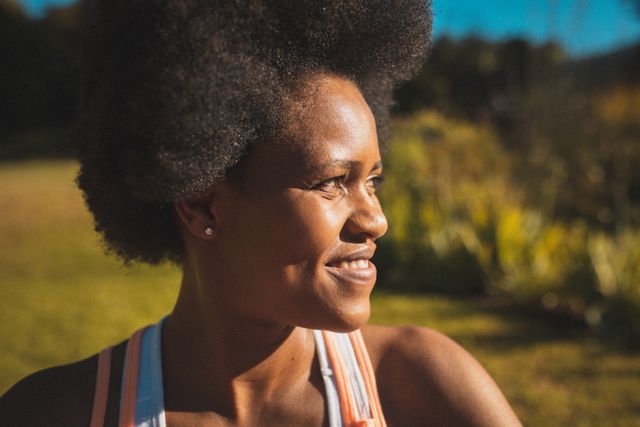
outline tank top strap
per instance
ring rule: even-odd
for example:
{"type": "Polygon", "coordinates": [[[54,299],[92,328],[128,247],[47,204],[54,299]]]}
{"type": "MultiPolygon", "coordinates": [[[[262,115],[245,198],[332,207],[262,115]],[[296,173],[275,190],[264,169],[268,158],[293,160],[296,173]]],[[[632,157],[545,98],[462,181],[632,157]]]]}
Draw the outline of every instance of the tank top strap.
{"type": "MultiPolygon", "coordinates": [[[[161,326],[164,319],[156,324],[140,329],[134,333],[127,344],[123,370],[120,403],[119,426],[134,427],[166,427],[166,423],[164,410],[161,357],[161,326]]],[[[107,348],[101,352],[98,358],[98,369],[96,379],[96,386],[90,427],[102,427],[104,423],[108,394],[112,348],[107,348]]]]}
{"type": "Polygon", "coordinates": [[[317,351],[326,391],[327,399],[328,416],[331,427],[340,426],[350,427],[363,426],[387,427],[381,408],[373,370],[368,353],[359,330],[348,334],[337,333],[326,331],[313,331],[316,341],[317,351]]]}
{"type": "Polygon", "coordinates": [[[373,367],[360,330],[349,333],[349,338],[357,360],[358,365],[361,370],[368,397],[373,419],[377,422],[380,427],[386,427],[386,422],[383,414],[373,367]]]}
{"type": "Polygon", "coordinates": [[[134,333],[127,344],[123,373],[120,406],[119,427],[135,427],[135,417],[138,386],[142,337],[146,328],[142,328],[134,333]]]}
{"type": "Polygon", "coordinates": [[[161,346],[161,336],[163,320],[147,328],[142,336],[140,350],[140,360],[134,419],[136,427],[166,427],[166,418],[164,410],[163,380],[161,346]]]}
{"type": "Polygon", "coordinates": [[[97,368],[95,393],[90,424],[90,427],[103,427],[106,411],[109,389],[111,366],[112,347],[108,347],[101,352],[98,357],[97,368]]]}
{"type": "MultiPolygon", "coordinates": [[[[330,427],[386,427],[386,423],[382,412],[373,368],[360,331],[346,334],[315,330],[314,335],[318,357],[325,388],[329,423],[330,427]]],[[[121,395],[119,427],[166,427],[163,397],[161,354],[161,323],[136,331],[128,342],[125,357],[121,395]]],[[[100,353],[91,423],[91,427],[101,427],[104,423],[110,374],[111,352],[110,348],[100,353]]]]}

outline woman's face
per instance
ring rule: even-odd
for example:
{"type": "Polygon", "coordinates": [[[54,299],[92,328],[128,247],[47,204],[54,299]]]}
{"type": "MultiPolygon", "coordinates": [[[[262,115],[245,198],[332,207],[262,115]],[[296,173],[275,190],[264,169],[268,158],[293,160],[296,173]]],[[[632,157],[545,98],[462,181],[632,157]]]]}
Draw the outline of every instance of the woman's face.
{"type": "Polygon", "coordinates": [[[331,330],[351,330],[362,326],[370,316],[369,296],[376,279],[375,266],[369,261],[375,250],[375,240],[385,233],[387,224],[376,195],[376,188],[381,179],[382,169],[374,118],[359,90],[349,81],[334,77],[319,77],[291,111],[288,140],[257,144],[252,148],[243,166],[241,183],[224,182],[215,189],[211,209],[215,218],[216,234],[211,241],[209,257],[215,296],[225,308],[234,314],[284,324],[331,330]]]}

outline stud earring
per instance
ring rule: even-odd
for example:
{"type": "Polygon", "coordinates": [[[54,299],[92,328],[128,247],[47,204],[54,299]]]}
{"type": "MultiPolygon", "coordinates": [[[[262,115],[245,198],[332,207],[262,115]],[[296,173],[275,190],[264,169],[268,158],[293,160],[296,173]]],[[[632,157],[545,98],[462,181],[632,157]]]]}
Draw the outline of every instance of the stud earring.
{"type": "Polygon", "coordinates": [[[206,226],[204,230],[204,232],[206,236],[212,236],[214,232],[214,231],[213,227],[209,226],[206,226]]]}

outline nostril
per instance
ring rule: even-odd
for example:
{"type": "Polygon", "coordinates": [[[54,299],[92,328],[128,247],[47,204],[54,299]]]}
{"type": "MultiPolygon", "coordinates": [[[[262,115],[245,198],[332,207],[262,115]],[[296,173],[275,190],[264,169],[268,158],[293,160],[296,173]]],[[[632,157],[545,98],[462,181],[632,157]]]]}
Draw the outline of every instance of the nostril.
{"type": "Polygon", "coordinates": [[[388,222],[385,215],[383,214],[381,214],[380,225],[379,237],[383,236],[387,232],[388,228],[388,222]]]}
{"type": "Polygon", "coordinates": [[[353,212],[345,225],[345,229],[352,235],[362,237],[370,238],[375,240],[386,233],[388,226],[387,220],[379,205],[376,200],[376,205],[374,206],[369,205],[353,212]]]}

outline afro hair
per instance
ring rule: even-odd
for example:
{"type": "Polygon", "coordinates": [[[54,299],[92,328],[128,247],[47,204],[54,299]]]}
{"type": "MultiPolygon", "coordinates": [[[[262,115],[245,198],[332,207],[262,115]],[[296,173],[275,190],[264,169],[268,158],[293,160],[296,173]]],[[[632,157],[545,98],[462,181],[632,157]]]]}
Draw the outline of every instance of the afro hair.
{"type": "Polygon", "coordinates": [[[180,263],[184,246],[175,221],[173,201],[204,192],[238,163],[250,144],[264,140],[285,125],[286,97],[302,76],[318,73],[334,74],[352,80],[359,87],[374,113],[381,138],[385,136],[393,88],[410,77],[422,63],[430,43],[431,17],[429,0],[278,0],[93,0],[86,8],[87,27],[83,59],[79,112],[72,138],[82,164],[77,180],[107,248],[126,262],[141,261],[153,264],[168,260],[180,263]]]}

